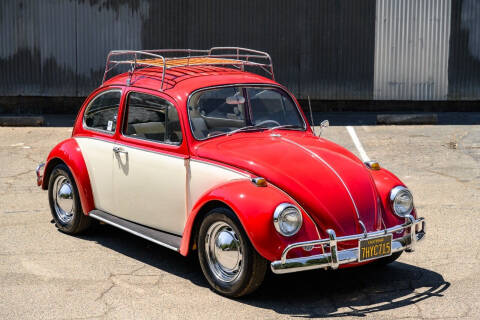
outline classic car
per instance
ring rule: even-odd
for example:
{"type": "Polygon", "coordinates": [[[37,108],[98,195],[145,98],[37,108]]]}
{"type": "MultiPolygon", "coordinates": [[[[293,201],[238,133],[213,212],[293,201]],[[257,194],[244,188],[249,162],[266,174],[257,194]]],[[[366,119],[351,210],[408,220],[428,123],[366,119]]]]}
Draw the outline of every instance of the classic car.
{"type": "Polygon", "coordinates": [[[78,114],[71,137],[59,143],[37,169],[37,183],[48,191],[49,204],[57,229],[69,235],[85,231],[95,220],[109,224],[176,251],[185,256],[196,254],[205,278],[215,291],[226,296],[237,297],[249,294],[260,286],[269,266],[274,273],[280,274],[315,269],[336,269],[373,263],[386,264],[394,261],[404,252],[411,252],[425,235],[425,220],[417,217],[411,193],[397,177],[373,161],[365,163],[344,148],[315,134],[294,96],[283,86],[275,82],[272,61],[267,53],[243,48],[221,47],[208,50],[188,50],[113,51],[108,55],[103,83],[85,101],[78,114]]]}

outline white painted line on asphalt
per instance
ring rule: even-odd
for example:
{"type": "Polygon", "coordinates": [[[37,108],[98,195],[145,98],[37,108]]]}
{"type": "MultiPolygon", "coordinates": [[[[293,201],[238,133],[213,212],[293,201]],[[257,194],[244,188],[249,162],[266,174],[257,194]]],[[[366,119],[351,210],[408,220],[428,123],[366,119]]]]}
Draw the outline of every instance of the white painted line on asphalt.
{"type": "Polygon", "coordinates": [[[364,162],[368,161],[370,160],[363,147],[356,133],[354,128],[351,126],[347,126],[346,128],[352,140],[360,155],[360,156],[364,162]]]}

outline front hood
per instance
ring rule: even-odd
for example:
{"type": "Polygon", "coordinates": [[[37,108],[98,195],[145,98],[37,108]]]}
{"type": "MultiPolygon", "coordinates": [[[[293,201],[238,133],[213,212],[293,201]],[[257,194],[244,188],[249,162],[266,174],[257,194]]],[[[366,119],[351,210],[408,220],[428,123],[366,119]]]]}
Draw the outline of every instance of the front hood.
{"type": "Polygon", "coordinates": [[[323,236],[325,230],[331,228],[340,236],[359,233],[363,232],[359,220],[363,222],[368,231],[379,230],[379,206],[377,192],[372,178],[369,171],[362,162],[346,149],[324,139],[320,139],[309,133],[281,131],[281,135],[265,131],[262,132],[238,133],[232,136],[224,136],[211,139],[196,146],[195,150],[198,156],[217,161],[249,171],[256,175],[263,177],[286,192],[298,202],[315,221],[320,228],[323,236]]]}

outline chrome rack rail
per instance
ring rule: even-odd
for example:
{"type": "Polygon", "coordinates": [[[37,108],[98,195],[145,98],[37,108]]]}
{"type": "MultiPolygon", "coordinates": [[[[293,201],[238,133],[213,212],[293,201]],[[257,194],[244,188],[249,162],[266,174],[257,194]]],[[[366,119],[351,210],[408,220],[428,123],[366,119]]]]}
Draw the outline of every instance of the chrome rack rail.
{"type": "Polygon", "coordinates": [[[186,49],[169,49],[147,50],[116,50],[112,51],[108,54],[102,84],[107,80],[108,73],[120,65],[130,65],[128,85],[130,84],[132,76],[136,70],[151,67],[160,67],[162,71],[160,91],[164,88],[166,70],[174,68],[192,66],[207,66],[218,65],[229,66],[243,70],[247,66],[257,67],[261,69],[274,80],[274,75],[272,59],[268,53],[260,51],[237,47],[214,47],[208,50],[186,49]],[[128,59],[121,59],[122,56],[128,56],[128,59]],[[175,55],[169,58],[165,55],[175,55]]]}

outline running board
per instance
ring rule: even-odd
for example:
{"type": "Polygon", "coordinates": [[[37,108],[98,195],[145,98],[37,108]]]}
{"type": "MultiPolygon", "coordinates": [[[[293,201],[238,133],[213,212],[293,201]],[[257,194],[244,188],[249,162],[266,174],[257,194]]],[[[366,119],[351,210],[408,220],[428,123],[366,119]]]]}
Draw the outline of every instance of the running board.
{"type": "Polygon", "coordinates": [[[178,252],[181,244],[182,237],[154,229],[123,219],[100,210],[93,210],[89,212],[89,216],[96,219],[128,232],[145,239],[170,249],[178,252]]]}

